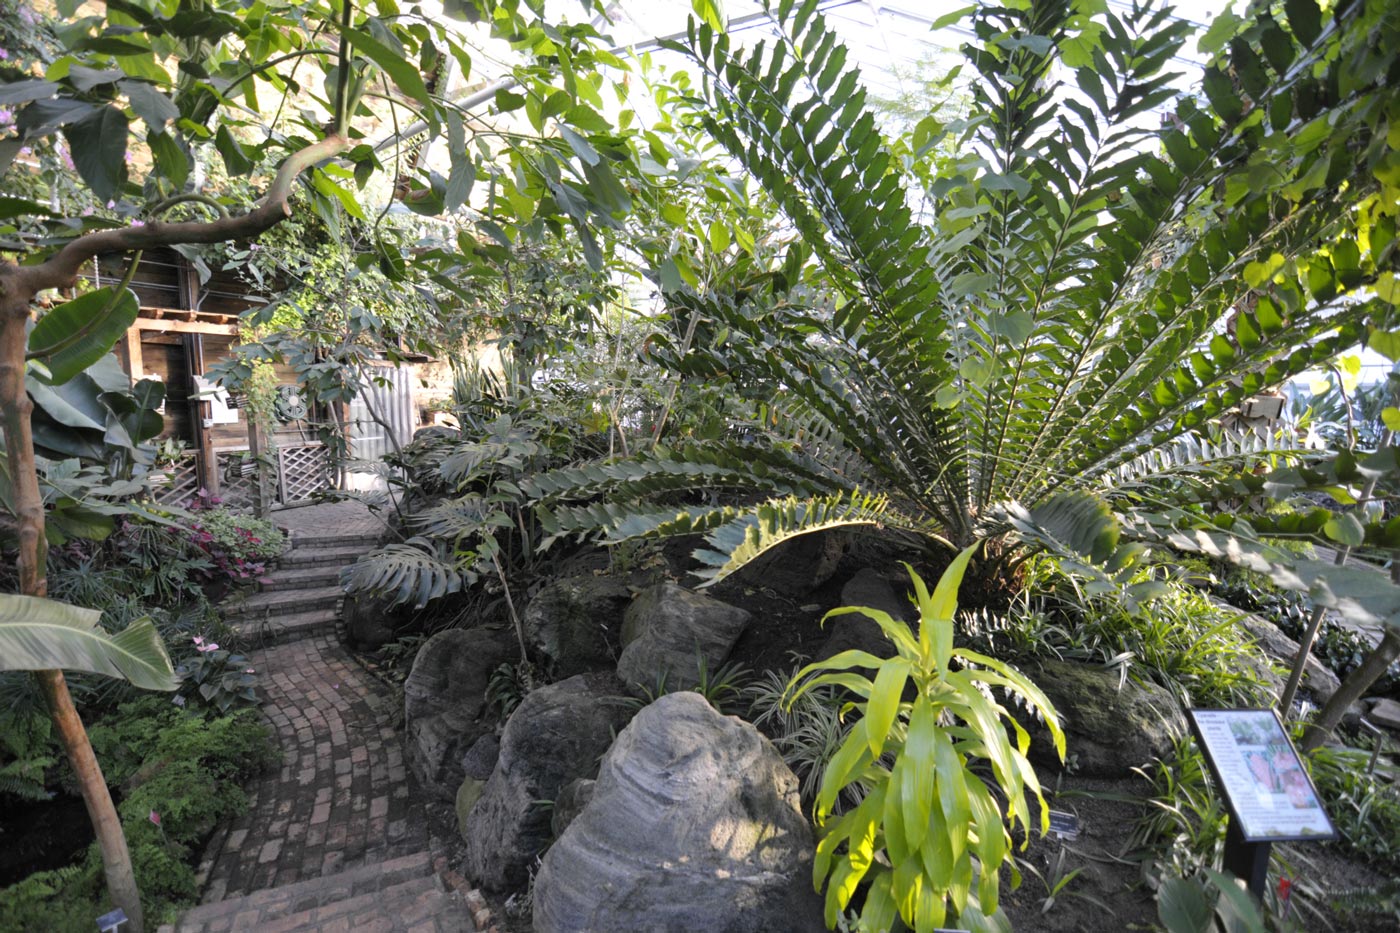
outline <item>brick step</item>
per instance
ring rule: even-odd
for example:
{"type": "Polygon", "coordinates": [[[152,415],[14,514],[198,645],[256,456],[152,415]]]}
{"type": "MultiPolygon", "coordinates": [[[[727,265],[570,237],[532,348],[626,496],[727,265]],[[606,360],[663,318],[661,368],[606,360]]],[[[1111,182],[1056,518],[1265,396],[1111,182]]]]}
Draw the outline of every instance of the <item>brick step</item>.
{"type": "Polygon", "coordinates": [[[344,594],[338,584],[280,591],[254,593],[240,602],[229,604],[223,607],[224,616],[230,620],[258,620],[269,619],[274,622],[284,615],[323,609],[334,609],[344,594]]]}
{"type": "Polygon", "coordinates": [[[325,565],[306,565],[276,570],[263,576],[257,583],[259,591],[266,592],[328,587],[339,585],[341,566],[327,564],[325,565]]]}
{"type": "Polygon", "coordinates": [[[309,533],[298,530],[290,533],[288,537],[289,545],[292,550],[302,550],[310,548],[324,548],[357,547],[367,549],[377,545],[381,536],[378,532],[370,533],[360,532],[338,533],[334,532],[320,533],[309,533]]]}
{"type": "Polygon", "coordinates": [[[284,552],[277,562],[280,569],[289,569],[295,567],[334,565],[338,567],[355,563],[360,557],[372,549],[373,543],[354,546],[348,546],[304,548],[294,548],[284,552]]]}
{"type": "Polygon", "coordinates": [[[184,913],[175,925],[162,927],[160,933],[211,933],[227,931],[273,931],[309,933],[325,930],[405,930],[425,920],[436,918],[448,921],[437,925],[441,930],[474,928],[468,912],[456,897],[445,892],[432,868],[430,855],[424,851],[320,877],[197,906],[184,913]]]}
{"type": "Polygon", "coordinates": [[[287,614],[275,615],[269,619],[258,618],[230,619],[230,626],[239,640],[267,645],[294,641],[333,629],[338,618],[338,613],[334,607],[287,614]]]}

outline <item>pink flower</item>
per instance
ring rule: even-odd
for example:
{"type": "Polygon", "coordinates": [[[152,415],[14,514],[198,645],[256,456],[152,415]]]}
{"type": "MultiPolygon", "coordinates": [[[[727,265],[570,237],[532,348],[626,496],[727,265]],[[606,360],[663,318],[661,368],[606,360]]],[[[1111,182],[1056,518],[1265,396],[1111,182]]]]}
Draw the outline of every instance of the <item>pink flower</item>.
{"type": "Polygon", "coordinates": [[[149,816],[150,821],[157,826],[161,826],[161,819],[159,814],[156,810],[151,810],[149,816]]]}
{"type": "Polygon", "coordinates": [[[195,646],[199,647],[204,644],[204,639],[200,636],[194,636],[192,640],[195,646]]]}
{"type": "Polygon", "coordinates": [[[8,59],[10,54],[9,51],[3,48],[0,48],[0,60],[4,60],[8,59]]]}
{"type": "Polygon", "coordinates": [[[129,223],[131,227],[145,227],[145,222],[141,220],[133,220],[129,223]]]}
{"type": "Polygon", "coordinates": [[[254,674],[256,673],[255,669],[251,668],[249,668],[245,670],[246,675],[247,674],[254,674]]]}

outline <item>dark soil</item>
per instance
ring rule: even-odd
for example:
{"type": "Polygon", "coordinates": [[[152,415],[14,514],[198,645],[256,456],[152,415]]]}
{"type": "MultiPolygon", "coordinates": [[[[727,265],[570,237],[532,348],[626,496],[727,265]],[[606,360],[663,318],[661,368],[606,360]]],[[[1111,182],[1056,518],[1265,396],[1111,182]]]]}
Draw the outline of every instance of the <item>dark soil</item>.
{"type": "Polygon", "coordinates": [[[15,884],[34,872],[56,869],[71,864],[94,840],[94,833],[83,800],[78,797],[59,796],[51,800],[7,805],[0,821],[0,888],[15,884]]]}

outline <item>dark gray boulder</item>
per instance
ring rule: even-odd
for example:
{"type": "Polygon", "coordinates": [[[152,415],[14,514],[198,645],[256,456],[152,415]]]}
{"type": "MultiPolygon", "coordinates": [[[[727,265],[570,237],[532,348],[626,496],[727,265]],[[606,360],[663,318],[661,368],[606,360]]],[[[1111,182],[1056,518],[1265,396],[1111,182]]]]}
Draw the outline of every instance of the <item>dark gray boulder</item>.
{"type": "Polygon", "coordinates": [[[662,679],[668,691],[688,690],[699,684],[700,663],[712,672],[722,665],[751,616],[746,611],[671,583],[663,583],[643,591],[628,608],[624,618],[622,638],[623,649],[617,665],[618,676],[637,694],[654,690],[662,679]]]}
{"type": "Polygon", "coordinates": [[[453,802],[465,775],[462,764],[464,753],[483,735],[494,730],[495,721],[486,708],[485,693],[491,673],[502,664],[519,660],[519,649],[513,634],[507,630],[477,628],[448,630],[433,636],[421,647],[404,686],[407,760],[425,790],[439,800],[453,802]]]}
{"type": "MultiPolygon", "coordinates": [[[[918,632],[918,613],[908,599],[899,596],[889,581],[873,568],[863,568],[842,587],[841,606],[862,607],[882,611],[911,625],[911,631],[918,632]]],[[[877,623],[864,614],[852,613],[829,619],[824,623],[829,631],[828,637],[816,654],[816,659],[823,660],[847,650],[862,650],[880,657],[892,657],[896,651],[877,623]]]]}
{"type": "Polygon", "coordinates": [[[735,574],[735,579],[742,584],[767,588],[779,594],[793,598],[805,597],[832,578],[846,552],[850,537],[845,531],[835,530],[800,535],[785,542],[772,551],[761,556],[735,574]]]}
{"type": "MultiPolygon", "coordinates": [[[[1275,624],[1259,616],[1248,613],[1240,613],[1239,623],[1250,635],[1264,654],[1272,661],[1291,671],[1299,649],[1299,644],[1287,635],[1275,624]]],[[[1319,703],[1325,703],[1340,686],[1340,682],[1336,675],[1319,660],[1316,655],[1310,653],[1305,664],[1301,686],[1311,692],[1319,703]]],[[[1276,698],[1282,694],[1283,679],[1269,671],[1266,680],[1270,685],[1276,698]]]]}
{"type": "Polygon", "coordinates": [[[352,648],[361,651],[372,652],[395,640],[397,630],[407,624],[414,614],[410,606],[393,606],[391,598],[363,594],[345,597],[342,613],[346,639],[352,648]]]}
{"type": "Polygon", "coordinates": [[[485,783],[495,768],[500,753],[500,737],[494,733],[488,733],[479,737],[464,754],[461,762],[463,773],[467,776],[485,783]]]}
{"type": "Polygon", "coordinates": [[[748,723],[718,714],[696,693],[666,694],[640,712],[605,756],[590,800],[546,854],[534,884],[533,911],[534,933],[779,933],[822,930],[822,899],[812,887],[813,836],[799,806],[798,781],[769,742],[748,723]]]}
{"type": "Polygon", "coordinates": [[[579,814],[591,799],[596,784],[596,780],[580,778],[571,782],[562,789],[554,802],[551,817],[551,829],[555,838],[562,836],[568,826],[579,814]]]}
{"type": "Polygon", "coordinates": [[[561,680],[587,671],[615,668],[620,647],[622,621],[632,595],[626,584],[616,578],[586,575],[553,581],[542,588],[525,609],[522,620],[527,642],[545,658],[553,675],[561,680]]]}
{"type": "Polygon", "coordinates": [[[623,695],[623,685],[610,673],[599,672],[579,675],[531,692],[513,713],[503,733],[497,765],[465,821],[464,873],[479,885],[493,891],[524,888],[534,859],[552,839],[550,808],[540,802],[555,800],[567,783],[595,774],[600,758],[636,710],[635,703],[623,695]]]}
{"type": "MultiPolygon", "coordinates": [[[[1071,768],[1079,775],[1101,778],[1123,778],[1155,757],[1168,757],[1178,737],[1187,733],[1186,720],[1171,692],[1155,684],[1141,685],[1129,679],[1120,686],[1119,673],[1093,665],[1049,659],[1023,671],[1045,693],[1059,713],[1066,738],[1066,749],[1071,768]]],[[[1032,735],[1028,758],[1040,766],[1060,767],[1048,731],[1021,707],[1009,708],[1032,735]]]]}

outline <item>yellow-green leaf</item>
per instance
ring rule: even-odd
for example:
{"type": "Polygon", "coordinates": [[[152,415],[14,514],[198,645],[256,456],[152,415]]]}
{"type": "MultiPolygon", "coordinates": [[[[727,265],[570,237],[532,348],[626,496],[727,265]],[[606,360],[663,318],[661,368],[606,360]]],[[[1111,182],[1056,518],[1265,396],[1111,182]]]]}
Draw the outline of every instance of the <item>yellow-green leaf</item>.
{"type": "Polygon", "coordinates": [[[873,758],[879,758],[883,751],[898,710],[903,692],[910,672],[910,662],[902,658],[891,658],[881,667],[875,678],[866,709],[865,724],[868,743],[873,758]]]}

